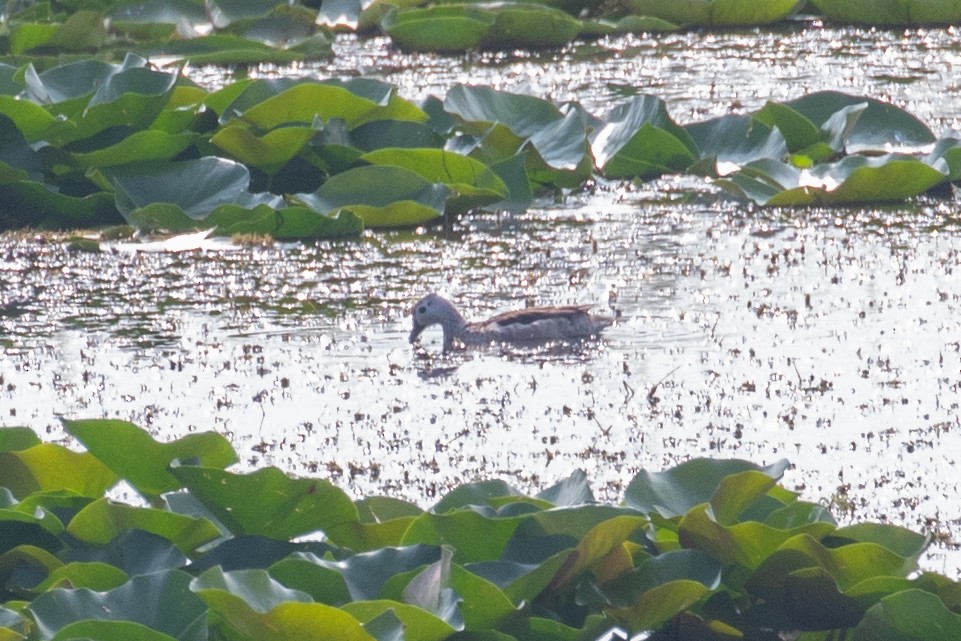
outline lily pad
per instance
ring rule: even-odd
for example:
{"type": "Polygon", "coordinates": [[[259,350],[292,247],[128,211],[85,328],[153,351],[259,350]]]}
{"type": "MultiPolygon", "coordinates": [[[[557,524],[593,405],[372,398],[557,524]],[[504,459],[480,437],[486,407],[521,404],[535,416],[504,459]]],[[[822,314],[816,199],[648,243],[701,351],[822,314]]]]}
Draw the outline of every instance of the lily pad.
{"type": "Polygon", "coordinates": [[[296,194],[295,199],[318,212],[329,215],[341,210],[348,210],[363,220],[365,227],[400,227],[417,225],[430,221],[443,215],[451,188],[443,184],[431,182],[411,170],[392,166],[368,166],[353,169],[334,175],[315,192],[296,194]]]}
{"type": "Polygon", "coordinates": [[[236,454],[227,440],[214,432],[187,435],[170,443],[162,443],[155,440],[147,433],[128,422],[116,420],[84,420],[76,421],[64,420],[64,426],[67,432],[79,440],[89,451],[118,475],[122,477],[145,496],[152,497],[181,488],[180,482],[166,470],[171,462],[177,459],[195,458],[205,465],[215,467],[226,467],[238,461],[236,454]]]}
{"type": "Polygon", "coordinates": [[[738,197],[752,200],[760,205],[782,205],[791,206],[817,204],[849,204],[871,202],[896,202],[919,195],[948,179],[947,167],[939,169],[911,156],[891,154],[877,157],[849,156],[838,162],[818,165],[811,169],[798,169],[776,161],[764,160],[751,163],[727,179],[716,180],[717,184],[738,197]]]}
{"type": "Polygon", "coordinates": [[[680,25],[693,26],[745,26],[765,24],[780,21],[804,4],[799,0],[774,0],[767,2],[756,2],[752,0],[687,0],[671,2],[664,2],[657,0],[626,0],[626,6],[634,14],[660,18],[680,25]]]}
{"type": "Polygon", "coordinates": [[[901,26],[931,24],[956,24],[961,18],[961,4],[955,0],[812,0],[814,5],[830,20],[847,23],[864,24],[875,26],[901,26]]]}
{"type": "Polygon", "coordinates": [[[472,5],[439,5],[431,7],[391,10],[381,19],[381,27],[384,31],[399,48],[410,51],[457,52],[470,50],[478,47],[495,22],[497,16],[493,13],[472,5]]]}
{"type": "Polygon", "coordinates": [[[604,117],[605,123],[594,135],[591,143],[596,164],[602,173],[613,178],[635,177],[648,178],[668,172],[683,171],[695,161],[698,155],[697,146],[686,131],[672,121],[662,100],[652,96],[637,96],[630,101],[614,108],[604,117]]]}

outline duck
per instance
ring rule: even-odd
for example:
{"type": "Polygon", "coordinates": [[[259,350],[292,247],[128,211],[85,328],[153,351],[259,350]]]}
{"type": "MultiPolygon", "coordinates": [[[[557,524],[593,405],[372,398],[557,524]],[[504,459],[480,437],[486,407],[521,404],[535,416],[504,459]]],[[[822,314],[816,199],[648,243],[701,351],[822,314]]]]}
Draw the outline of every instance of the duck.
{"type": "Polygon", "coordinates": [[[436,324],[441,325],[443,332],[443,349],[445,353],[453,350],[456,342],[466,345],[479,345],[497,342],[528,342],[578,339],[594,337],[614,322],[612,318],[591,314],[587,305],[541,307],[528,308],[501,313],[482,321],[468,322],[450,301],[434,293],[429,293],[415,304],[411,312],[413,325],[409,338],[411,344],[415,343],[426,328],[436,324]]]}

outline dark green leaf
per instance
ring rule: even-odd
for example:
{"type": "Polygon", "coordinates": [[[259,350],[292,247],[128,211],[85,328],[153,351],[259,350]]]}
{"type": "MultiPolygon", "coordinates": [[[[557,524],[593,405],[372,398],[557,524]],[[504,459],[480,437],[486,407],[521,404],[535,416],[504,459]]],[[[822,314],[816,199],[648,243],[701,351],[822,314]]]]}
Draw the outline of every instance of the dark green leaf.
{"type": "Polygon", "coordinates": [[[64,627],[76,622],[90,620],[128,621],[142,624],[146,627],[184,641],[201,641],[207,638],[206,614],[203,602],[189,590],[191,576],[176,569],[134,577],[122,586],[106,592],[97,592],[87,589],[55,589],[41,595],[28,606],[42,638],[49,639],[64,627]]]}
{"type": "Polygon", "coordinates": [[[293,479],[274,467],[262,469],[248,475],[234,474],[219,469],[181,465],[171,468],[172,474],[236,535],[246,534],[259,535],[285,540],[296,536],[329,529],[358,519],[356,507],[343,491],[323,479],[293,479]]]}

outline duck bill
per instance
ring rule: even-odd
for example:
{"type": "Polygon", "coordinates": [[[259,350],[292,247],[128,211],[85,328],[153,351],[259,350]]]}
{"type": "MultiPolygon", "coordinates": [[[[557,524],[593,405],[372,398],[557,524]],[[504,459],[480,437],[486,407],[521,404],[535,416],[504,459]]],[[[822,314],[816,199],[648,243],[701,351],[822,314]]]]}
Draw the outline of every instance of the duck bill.
{"type": "Polygon", "coordinates": [[[427,327],[414,322],[412,329],[409,336],[409,343],[413,344],[413,343],[417,342],[421,334],[424,330],[427,327]]]}

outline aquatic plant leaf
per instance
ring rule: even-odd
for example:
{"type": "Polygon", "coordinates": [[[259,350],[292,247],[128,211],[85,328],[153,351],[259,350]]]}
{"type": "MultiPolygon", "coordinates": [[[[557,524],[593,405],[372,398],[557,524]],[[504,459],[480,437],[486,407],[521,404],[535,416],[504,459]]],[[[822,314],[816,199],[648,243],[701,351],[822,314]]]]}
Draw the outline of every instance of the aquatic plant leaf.
{"type": "Polygon", "coordinates": [[[310,596],[302,592],[288,588],[272,578],[265,569],[257,569],[237,570],[226,572],[219,566],[214,566],[204,572],[191,582],[191,590],[198,594],[208,602],[214,600],[220,603],[238,599],[255,612],[264,613],[285,602],[311,602],[310,596]]]}
{"type": "MultiPolygon", "coordinates": [[[[857,542],[828,547],[808,534],[801,534],[787,540],[765,559],[746,582],[745,587],[754,594],[774,599],[802,599],[800,594],[789,595],[784,592],[790,587],[785,583],[790,576],[795,576],[799,570],[816,568],[827,574],[835,585],[830,590],[844,592],[870,579],[885,577],[904,578],[917,567],[916,558],[901,556],[875,543],[857,542]]],[[[798,587],[804,576],[797,575],[794,587],[798,587]]],[[[813,611],[802,606],[801,610],[813,611]]]]}
{"type": "Polygon", "coordinates": [[[830,541],[847,541],[868,542],[876,544],[906,559],[917,560],[932,541],[932,535],[918,533],[892,524],[858,523],[836,529],[830,536],[830,541]]]}
{"type": "Polygon", "coordinates": [[[493,199],[500,200],[508,195],[507,187],[501,179],[483,163],[463,155],[440,149],[393,149],[385,148],[363,154],[360,159],[365,162],[376,165],[388,165],[405,168],[414,172],[433,183],[444,183],[464,197],[474,197],[480,202],[489,202],[493,199]]]}
{"type": "Polygon", "coordinates": [[[626,6],[634,14],[658,17],[684,26],[745,26],[765,24],[781,20],[789,15],[802,4],[799,0],[774,0],[770,2],[758,3],[751,0],[685,0],[668,3],[655,0],[626,0],[626,6]]]}
{"type": "Polygon", "coordinates": [[[497,18],[495,12],[470,4],[453,4],[390,10],[381,18],[381,27],[396,45],[405,51],[460,52],[477,48],[492,28],[497,18]]]}
{"type": "Polygon", "coordinates": [[[695,550],[680,550],[661,554],[641,561],[634,569],[603,585],[601,591],[609,603],[609,611],[628,623],[632,631],[648,630],[657,628],[697,603],[721,585],[723,565],[701,551],[695,550]]]}
{"type": "Polygon", "coordinates": [[[161,59],[169,65],[188,62],[194,65],[216,64],[220,65],[269,63],[280,64],[310,60],[324,59],[330,56],[329,40],[324,35],[319,33],[307,38],[301,43],[313,42],[318,45],[312,55],[308,55],[297,46],[281,48],[241,34],[223,33],[214,33],[209,35],[185,39],[171,38],[160,43],[143,46],[143,51],[155,59],[161,59]]]}
{"type": "Polygon", "coordinates": [[[387,547],[373,551],[354,554],[342,560],[336,561],[321,559],[311,553],[294,553],[290,557],[271,566],[270,573],[289,586],[295,586],[313,596],[316,600],[334,604],[349,601],[367,601],[382,598],[386,583],[397,575],[413,571],[436,562],[441,556],[440,546],[415,544],[401,547],[387,547]]]}
{"type": "Polygon", "coordinates": [[[176,133],[172,134],[152,129],[136,132],[124,138],[120,142],[98,150],[71,154],[74,161],[81,168],[114,166],[144,161],[170,160],[192,146],[198,140],[198,135],[191,132],[176,133]]]}
{"type": "Polygon", "coordinates": [[[949,181],[954,182],[961,180],[961,140],[953,137],[945,137],[939,139],[935,144],[931,151],[924,157],[924,162],[934,167],[944,170],[947,174],[949,181]]]}
{"type": "Polygon", "coordinates": [[[548,101],[532,96],[502,91],[486,86],[461,85],[453,86],[447,93],[444,100],[444,110],[455,117],[466,132],[475,135],[481,135],[488,131],[494,124],[500,124],[522,139],[530,138],[550,124],[563,119],[564,115],[557,107],[548,101]]]}
{"type": "Polygon", "coordinates": [[[591,144],[596,164],[604,175],[614,178],[634,177],[647,178],[673,171],[683,171],[697,159],[697,147],[687,132],[671,120],[663,100],[646,95],[636,97],[612,109],[604,118],[606,123],[595,133],[591,144]]]}
{"type": "Polygon", "coordinates": [[[418,507],[402,500],[386,497],[371,497],[355,502],[359,512],[360,522],[347,523],[338,528],[332,528],[328,533],[330,540],[342,546],[359,552],[399,545],[411,522],[424,511],[418,507]]]}
{"type": "Polygon", "coordinates": [[[60,553],[61,557],[70,562],[103,563],[113,566],[132,576],[148,574],[185,567],[188,563],[187,557],[166,537],[139,529],[125,530],[105,545],[98,544],[82,545],[77,542],[69,549],[60,553]]]}
{"type": "Polygon", "coordinates": [[[0,584],[5,592],[25,596],[31,594],[38,583],[51,572],[64,564],[53,554],[42,547],[26,544],[20,544],[0,554],[0,584]]]}
{"type": "Polygon", "coordinates": [[[953,0],[934,1],[914,0],[813,0],[813,4],[830,20],[843,23],[866,24],[874,26],[901,26],[931,24],[955,24],[961,17],[961,4],[953,0]]]}
{"type": "Polygon", "coordinates": [[[63,420],[65,431],[79,440],[88,451],[145,496],[152,497],[181,488],[181,483],[167,470],[172,461],[179,459],[195,459],[205,466],[224,468],[238,461],[237,456],[229,441],[219,434],[211,431],[188,435],[167,443],[158,442],[146,431],[131,423],[119,420],[94,419],[90,420],[63,420]]]}
{"type": "Polygon", "coordinates": [[[379,120],[361,125],[350,131],[350,139],[353,145],[365,151],[371,151],[386,148],[443,148],[446,139],[429,126],[423,123],[410,121],[379,120]]]}
{"type": "Polygon", "coordinates": [[[19,511],[15,509],[4,508],[0,510],[0,554],[21,545],[29,545],[42,548],[52,552],[56,552],[63,548],[64,544],[60,537],[64,530],[64,526],[54,514],[45,510],[36,510],[30,513],[19,511]]]}
{"type": "Polygon", "coordinates": [[[107,32],[104,26],[104,15],[96,11],[81,10],[70,14],[61,24],[48,23],[20,22],[14,25],[10,31],[9,48],[11,54],[22,54],[47,48],[72,52],[95,51],[107,40],[107,32]]]}
{"type": "Polygon", "coordinates": [[[859,641],[866,641],[870,639],[894,639],[898,641],[949,641],[961,635],[961,617],[947,609],[944,604],[936,595],[917,589],[912,589],[895,593],[884,598],[876,605],[869,609],[854,632],[854,638],[859,641]]]}
{"type": "Polygon", "coordinates": [[[486,5],[494,11],[495,19],[489,30],[484,33],[478,46],[483,49],[506,50],[517,48],[532,49],[558,47],[565,45],[577,37],[581,29],[581,22],[564,11],[537,3],[513,2],[500,2],[486,5]]]}
{"type": "Polygon", "coordinates": [[[213,234],[224,236],[240,234],[266,235],[278,240],[299,240],[356,236],[363,232],[364,222],[349,211],[341,210],[328,215],[321,214],[311,208],[300,206],[286,206],[277,198],[277,207],[261,203],[250,208],[238,205],[219,205],[203,218],[196,219],[188,216],[179,206],[161,203],[153,203],[131,211],[127,219],[132,226],[148,231],[187,232],[197,230],[212,230],[213,234]]]}
{"type": "Polygon", "coordinates": [[[326,123],[333,119],[343,120],[350,128],[379,119],[397,119],[423,121],[428,117],[412,104],[390,93],[385,104],[354,92],[350,89],[351,85],[311,82],[302,82],[289,87],[246,108],[242,108],[244,102],[249,101],[245,96],[250,88],[238,97],[228,110],[234,111],[246,121],[266,131],[286,124],[297,123],[312,125],[317,118],[326,123]]]}
{"type": "Polygon", "coordinates": [[[71,588],[86,588],[97,591],[106,591],[123,585],[129,578],[126,572],[111,564],[100,562],[70,562],[59,566],[52,570],[47,578],[35,588],[36,593],[42,593],[58,587],[71,588]]]}
{"type": "Polygon", "coordinates": [[[771,129],[776,128],[780,131],[790,151],[796,152],[814,145],[823,139],[823,135],[819,125],[813,122],[806,116],[787,104],[768,101],[765,106],[751,116],[755,120],[762,123],[771,129]]]}
{"type": "Polygon", "coordinates": [[[282,0],[205,0],[205,6],[215,28],[223,29],[235,21],[246,18],[263,16],[282,3],[282,0]]]}
{"type": "Polygon", "coordinates": [[[262,570],[224,572],[218,567],[213,567],[191,582],[191,588],[221,620],[227,634],[257,641],[267,641],[280,638],[286,639],[325,640],[345,639],[349,641],[373,641],[360,622],[342,609],[319,603],[314,603],[306,593],[284,587],[262,570]]]}
{"type": "Polygon", "coordinates": [[[500,558],[506,545],[519,525],[531,516],[527,515],[512,517],[497,517],[493,511],[488,508],[464,508],[442,514],[426,513],[416,518],[410,525],[401,542],[401,545],[426,544],[451,546],[455,551],[454,562],[463,563],[491,560],[500,558]],[[473,533],[479,531],[485,532],[485,537],[477,537],[473,533]]]}
{"type": "Polygon", "coordinates": [[[132,506],[118,503],[102,498],[89,504],[73,517],[67,527],[67,531],[79,540],[100,545],[107,544],[126,530],[137,529],[152,533],[170,540],[178,549],[186,554],[195,550],[201,545],[217,538],[222,534],[208,519],[190,517],[158,509],[132,506]]]}
{"type": "Polygon", "coordinates": [[[680,521],[678,532],[680,543],[686,548],[703,550],[723,563],[731,564],[735,563],[750,569],[756,568],[787,540],[800,534],[807,534],[818,540],[836,528],[833,524],[820,520],[798,525],[789,529],[779,529],[754,521],[746,521],[727,526],[720,524],[713,516],[708,505],[704,504],[691,509],[680,521]]]}
{"type": "Polygon", "coordinates": [[[693,459],[663,472],[641,472],[633,478],[625,492],[624,504],[643,513],[657,513],[668,518],[684,515],[695,506],[711,501],[726,476],[751,470],[758,471],[774,479],[779,479],[788,467],[786,459],[765,467],[761,467],[747,461],[736,459],[717,460],[703,459],[693,459]]]}
{"type": "Polygon", "coordinates": [[[453,550],[448,546],[442,546],[440,559],[420,570],[408,581],[402,592],[403,601],[418,607],[440,619],[454,630],[462,630],[464,625],[461,610],[462,598],[450,586],[453,550]]]}
{"type": "Polygon", "coordinates": [[[876,157],[849,156],[836,163],[818,165],[809,170],[799,170],[773,162],[751,163],[729,178],[714,182],[739,197],[751,199],[761,205],[773,205],[844,204],[871,202],[897,202],[916,196],[947,180],[949,171],[946,165],[939,169],[913,157],[893,154],[876,157]]]}
{"type": "MultiPolygon", "coordinates": [[[[782,104],[802,115],[820,128],[824,128],[829,119],[842,110],[863,104],[867,105],[857,119],[856,123],[842,136],[843,146],[838,145],[849,154],[869,152],[880,153],[902,152],[910,153],[925,149],[935,141],[935,137],[928,127],[911,114],[889,103],[866,97],[856,96],[834,91],[822,91],[809,94],[782,104]]],[[[785,129],[781,128],[787,139],[789,135],[785,129]]]]}
{"type": "Polygon", "coordinates": [[[456,564],[451,567],[450,585],[456,593],[463,597],[463,603],[460,609],[463,617],[464,629],[469,630],[480,630],[497,629],[503,622],[518,613],[518,609],[504,591],[494,583],[456,564]]]}
{"type": "Polygon", "coordinates": [[[405,639],[416,639],[420,641],[442,641],[464,627],[455,628],[441,618],[418,606],[389,600],[376,600],[374,601],[356,601],[345,604],[341,609],[355,618],[365,626],[386,613],[392,613],[402,625],[405,639]]]}
{"type": "Polygon", "coordinates": [[[177,80],[177,72],[163,72],[135,66],[112,73],[90,98],[85,107],[74,119],[76,123],[76,129],[58,131],[60,138],[50,141],[60,146],[72,141],[87,139],[111,127],[129,127],[135,129],[145,129],[161,113],[168,101],[177,80]]]}
{"type": "Polygon", "coordinates": [[[274,6],[267,14],[235,19],[225,31],[243,38],[260,42],[274,48],[291,49],[304,52],[303,45],[312,39],[315,45],[310,49],[315,55],[319,50],[318,44],[324,41],[326,45],[323,49],[324,57],[329,57],[332,53],[330,45],[332,37],[326,29],[320,28],[315,24],[316,12],[304,6],[287,4],[283,2],[274,6]]]}
{"type": "Polygon", "coordinates": [[[591,489],[586,473],[581,469],[576,469],[570,476],[536,494],[536,498],[545,500],[557,507],[571,507],[595,502],[595,498],[591,489]]]}
{"type": "Polygon", "coordinates": [[[745,511],[764,497],[776,485],[777,480],[767,473],[757,470],[746,470],[742,472],[729,474],[721,479],[717,489],[710,499],[711,510],[718,522],[727,525],[737,522],[745,511]]]}
{"type": "Polygon", "coordinates": [[[787,156],[788,146],[779,129],[770,127],[755,119],[748,116],[729,115],[688,125],[684,127],[695,143],[700,153],[700,159],[690,171],[711,176],[722,176],[732,173],[747,163],[763,158],[783,159],[787,156]]]}
{"type": "Polygon", "coordinates": [[[306,641],[377,641],[363,626],[359,621],[341,609],[318,603],[307,603],[296,601],[283,602],[265,613],[255,612],[240,599],[222,600],[212,596],[212,591],[204,591],[201,595],[223,626],[229,628],[229,638],[240,638],[252,641],[275,641],[279,639],[294,639],[306,641]]]}
{"type": "Polygon", "coordinates": [[[625,541],[641,528],[648,524],[648,520],[644,517],[628,515],[621,515],[609,519],[595,525],[579,540],[575,550],[575,562],[566,566],[553,580],[551,587],[557,589],[571,583],[589,569],[593,568],[604,560],[607,556],[621,547],[625,541]]]}
{"type": "Polygon", "coordinates": [[[0,452],[8,452],[28,449],[41,443],[40,439],[32,429],[25,427],[2,427],[0,430],[0,452]]]}
{"type": "Polygon", "coordinates": [[[526,165],[528,175],[532,182],[566,188],[575,188],[583,183],[592,175],[594,162],[590,152],[590,145],[587,139],[587,124],[582,113],[577,110],[570,110],[563,117],[548,124],[532,135],[522,148],[528,151],[526,165]]]}
{"type": "Polygon", "coordinates": [[[204,3],[200,0],[135,0],[131,2],[122,2],[112,7],[107,14],[115,28],[120,24],[122,29],[127,25],[135,24],[156,25],[167,25],[172,28],[176,28],[178,24],[185,23],[195,30],[207,30],[212,26],[204,7],[204,3]]]}
{"type": "Polygon", "coordinates": [[[444,184],[429,182],[415,172],[400,167],[388,166],[364,166],[339,173],[331,177],[316,192],[297,194],[294,199],[318,212],[329,214],[341,210],[348,210],[363,220],[365,227],[393,227],[418,225],[442,216],[451,190],[444,184]]]}
{"type": "Polygon", "coordinates": [[[335,527],[358,519],[356,507],[344,492],[326,480],[289,477],[275,467],[264,468],[250,474],[233,474],[216,468],[175,465],[170,472],[215,515],[233,534],[253,534],[282,539],[286,539],[335,527]]]}
{"type": "Polygon", "coordinates": [[[330,561],[324,561],[312,554],[294,553],[270,566],[268,570],[270,576],[289,588],[308,594],[316,602],[338,606],[353,600],[345,579],[340,570],[326,566],[330,561]]]}
{"type": "Polygon", "coordinates": [[[47,138],[55,138],[67,136],[62,130],[68,130],[76,127],[75,123],[66,119],[59,119],[43,107],[29,100],[19,99],[9,95],[0,95],[0,113],[14,122],[15,126],[29,142],[35,142],[47,138]]]}
{"type": "Polygon", "coordinates": [[[235,159],[249,166],[261,169],[268,173],[274,173],[295,156],[318,132],[310,126],[292,126],[280,127],[259,136],[237,121],[233,121],[220,129],[210,138],[210,143],[226,152],[235,159]]]}
{"type": "Polygon", "coordinates": [[[49,443],[43,443],[18,451],[0,453],[0,485],[9,489],[18,497],[24,498],[33,492],[51,490],[69,490],[88,497],[99,497],[117,481],[117,476],[105,465],[91,454],[86,452],[74,452],[62,446],[49,443]]]}
{"type": "Polygon", "coordinates": [[[140,641],[176,641],[175,637],[152,629],[142,624],[129,621],[105,620],[97,620],[89,619],[74,622],[64,626],[52,637],[50,641],[64,641],[80,639],[95,639],[99,641],[125,641],[129,639],[136,639],[140,641]]]}
{"type": "Polygon", "coordinates": [[[18,170],[18,179],[28,179],[36,181],[42,181],[44,172],[41,157],[29,144],[23,134],[12,119],[0,113],[0,164],[18,170]]]}
{"type": "Polygon", "coordinates": [[[96,592],[85,588],[75,589],[56,588],[40,595],[27,608],[35,621],[41,638],[48,640],[70,624],[92,620],[128,621],[141,624],[147,628],[184,641],[201,641],[207,638],[206,609],[202,601],[188,589],[192,576],[179,570],[168,570],[134,577],[120,587],[104,592],[96,592]]]}
{"type": "Polygon", "coordinates": [[[216,206],[224,204],[240,204],[250,197],[248,189],[250,179],[249,170],[241,164],[226,159],[208,156],[193,160],[178,162],[159,162],[143,165],[106,168],[102,171],[114,187],[117,208],[126,219],[133,210],[155,203],[164,203],[176,205],[189,217],[198,220],[205,218],[216,206]]]}

